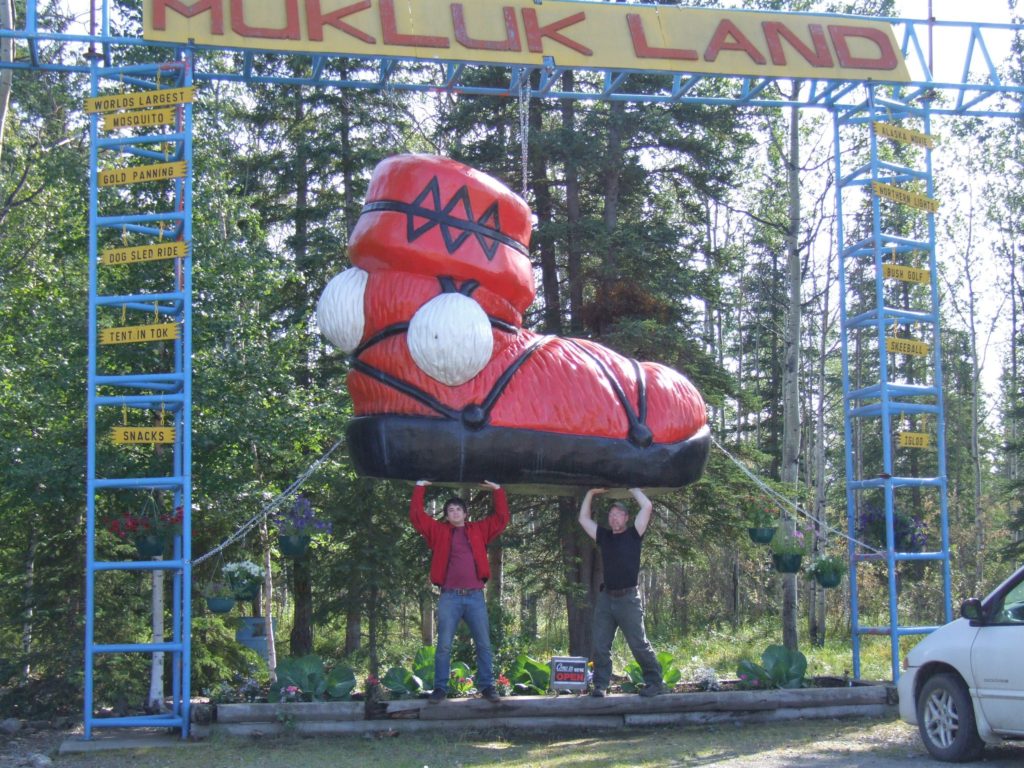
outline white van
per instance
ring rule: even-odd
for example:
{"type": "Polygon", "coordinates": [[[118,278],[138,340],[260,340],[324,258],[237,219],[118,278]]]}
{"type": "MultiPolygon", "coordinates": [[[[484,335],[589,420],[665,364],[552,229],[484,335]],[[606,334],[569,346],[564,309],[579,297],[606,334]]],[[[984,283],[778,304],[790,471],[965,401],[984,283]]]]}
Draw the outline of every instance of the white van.
{"type": "Polygon", "coordinates": [[[904,671],[898,682],[900,716],[905,722],[918,725],[924,745],[935,759],[958,762],[977,759],[986,743],[996,744],[1005,739],[1024,739],[1024,570],[1023,566],[984,599],[970,598],[961,605],[961,618],[938,629],[923,639],[903,660],[904,671]]]}

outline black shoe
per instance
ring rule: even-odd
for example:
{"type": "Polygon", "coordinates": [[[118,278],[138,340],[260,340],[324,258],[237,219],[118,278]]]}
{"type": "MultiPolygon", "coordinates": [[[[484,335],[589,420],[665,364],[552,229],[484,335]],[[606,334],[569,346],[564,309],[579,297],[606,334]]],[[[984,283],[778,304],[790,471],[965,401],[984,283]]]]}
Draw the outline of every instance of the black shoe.
{"type": "Polygon", "coordinates": [[[606,692],[604,688],[593,688],[590,692],[590,696],[596,698],[602,698],[606,697],[606,692]]]}
{"type": "Polygon", "coordinates": [[[643,697],[654,697],[666,693],[663,685],[659,683],[654,685],[647,685],[640,689],[639,695],[643,697]]]}
{"type": "Polygon", "coordinates": [[[488,686],[481,691],[481,697],[492,703],[498,703],[501,698],[498,692],[494,686],[488,686]]]}
{"type": "Polygon", "coordinates": [[[447,697],[447,692],[442,689],[434,689],[428,697],[428,703],[435,704],[446,699],[447,697]]]}

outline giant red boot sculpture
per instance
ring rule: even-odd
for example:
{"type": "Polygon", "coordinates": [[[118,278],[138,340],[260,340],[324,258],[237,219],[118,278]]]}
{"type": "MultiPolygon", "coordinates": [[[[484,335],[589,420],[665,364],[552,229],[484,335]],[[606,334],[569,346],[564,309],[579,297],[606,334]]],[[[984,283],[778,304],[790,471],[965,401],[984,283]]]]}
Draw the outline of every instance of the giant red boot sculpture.
{"type": "Polygon", "coordinates": [[[374,477],[461,483],[489,480],[529,490],[603,486],[614,487],[676,488],[700,478],[708,455],[709,440],[704,401],[685,376],[657,363],[638,363],[590,341],[538,335],[522,328],[522,313],[534,299],[533,269],[527,252],[532,222],[526,203],[494,178],[454,161],[424,154],[390,157],[375,168],[365,204],[348,249],[353,266],[330,280],[320,299],[316,314],[322,334],[353,359],[347,382],[356,413],[348,428],[348,445],[357,472],[374,477]]]}

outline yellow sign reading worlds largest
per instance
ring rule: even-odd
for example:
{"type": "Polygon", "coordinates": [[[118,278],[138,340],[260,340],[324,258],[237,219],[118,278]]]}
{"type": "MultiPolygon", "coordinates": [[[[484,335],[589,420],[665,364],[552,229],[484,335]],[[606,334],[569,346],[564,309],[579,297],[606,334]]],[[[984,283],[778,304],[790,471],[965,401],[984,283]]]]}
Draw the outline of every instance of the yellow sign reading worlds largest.
{"type": "Polygon", "coordinates": [[[864,18],[608,3],[572,2],[565,0],[409,0],[144,0],[144,38],[155,41],[188,42],[224,48],[250,48],[377,57],[415,58],[540,66],[548,56],[561,66],[808,78],[908,82],[909,74],[890,24],[864,18]]]}

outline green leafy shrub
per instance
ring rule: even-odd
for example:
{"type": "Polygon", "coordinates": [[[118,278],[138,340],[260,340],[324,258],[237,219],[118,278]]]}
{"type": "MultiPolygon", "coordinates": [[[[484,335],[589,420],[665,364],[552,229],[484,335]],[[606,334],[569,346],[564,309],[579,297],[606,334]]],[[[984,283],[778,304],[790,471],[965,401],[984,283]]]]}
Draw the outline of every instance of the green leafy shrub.
{"type": "Polygon", "coordinates": [[[399,667],[390,667],[379,683],[393,696],[399,697],[406,696],[415,696],[424,691],[424,681],[409,670],[399,667]]]}
{"type": "Polygon", "coordinates": [[[550,684],[550,666],[531,658],[524,653],[520,653],[506,675],[512,686],[514,693],[518,695],[542,695],[547,692],[550,684]]]}
{"type": "Polygon", "coordinates": [[[759,689],[770,688],[801,688],[805,683],[804,677],[807,667],[806,657],[800,651],[793,651],[781,645],[771,645],[762,654],[760,665],[748,660],[741,661],[736,672],[742,687],[759,689]]]}
{"type": "MultiPolygon", "coordinates": [[[[656,657],[662,669],[662,682],[668,688],[673,688],[682,678],[682,672],[675,664],[675,657],[670,653],[663,651],[657,653],[656,657]]],[[[628,680],[622,684],[622,691],[627,692],[636,692],[644,683],[643,671],[639,664],[634,660],[628,663],[625,669],[628,680]]]]}
{"type": "Polygon", "coordinates": [[[277,679],[270,687],[269,696],[270,702],[289,701],[318,701],[347,699],[357,684],[353,671],[348,667],[339,665],[327,670],[322,659],[316,653],[301,657],[287,657],[279,661],[276,669],[277,679]]]}

